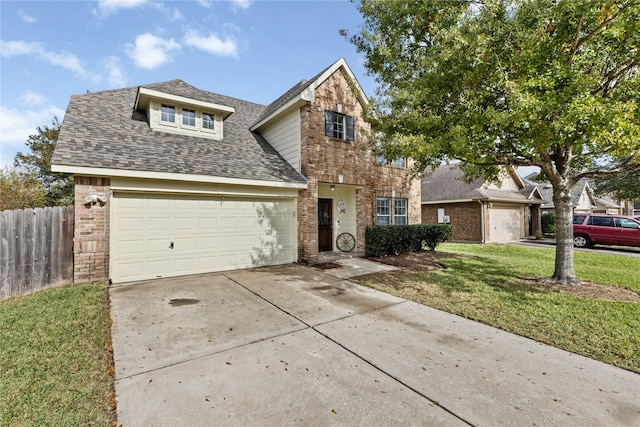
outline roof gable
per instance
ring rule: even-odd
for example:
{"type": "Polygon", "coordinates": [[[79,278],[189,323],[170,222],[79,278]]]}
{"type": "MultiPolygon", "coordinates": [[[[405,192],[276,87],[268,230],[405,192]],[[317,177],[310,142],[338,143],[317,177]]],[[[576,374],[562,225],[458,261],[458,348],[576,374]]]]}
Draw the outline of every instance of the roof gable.
{"type": "Polygon", "coordinates": [[[65,115],[52,161],[55,170],[63,172],[77,168],[110,169],[129,171],[134,177],[136,172],[154,172],[235,178],[247,180],[304,183],[305,179],[290,165],[258,134],[250,131],[249,127],[262,112],[265,106],[201,90],[177,80],[143,86],[167,93],[235,108],[235,113],[226,119],[224,137],[221,141],[193,136],[173,134],[150,129],[145,113],[134,109],[139,87],[134,87],[72,96],[65,115]]]}
{"type": "Polygon", "coordinates": [[[341,58],[333,64],[322,71],[308,81],[304,80],[295,85],[284,94],[266,107],[262,114],[258,118],[255,123],[251,126],[251,130],[256,130],[266,123],[292,107],[314,102],[315,98],[315,89],[327,80],[330,76],[339,71],[346,73],[347,77],[355,84],[357,96],[360,103],[364,106],[368,104],[368,99],[345,60],[341,58]]]}
{"type": "Polygon", "coordinates": [[[514,185],[501,187],[485,182],[482,178],[469,183],[464,180],[464,174],[457,164],[453,165],[442,165],[422,179],[421,185],[422,203],[471,201],[478,200],[498,200],[519,203],[538,203],[542,201],[540,193],[530,186],[526,186],[521,179],[515,179],[512,173],[516,170],[505,172],[502,182],[506,183],[510,182],[514,185]]]}

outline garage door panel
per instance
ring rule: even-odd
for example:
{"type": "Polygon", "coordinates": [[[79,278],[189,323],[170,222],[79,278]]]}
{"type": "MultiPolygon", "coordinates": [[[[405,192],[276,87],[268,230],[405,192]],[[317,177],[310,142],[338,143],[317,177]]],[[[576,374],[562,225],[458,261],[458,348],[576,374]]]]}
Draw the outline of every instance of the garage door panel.
{"type": "Polygon", "coordinates": [[[517,240],[522,238],[523,227],[521,211],[522,213],[522,207],[504,206],[495,206],[489,209],[490,232],[489,237],[489,241],[494,242],[503,242],[517,240]]]}
{"type": "Polygon", "coordinates": [[[169,196],[121,194],[115,192],[112,207],[112,247],[111,251],[112,281],[117,282],[200,273],[281,263],[294,262],[297,256],[295,240],[295,200],[259,201],[225,198],[225,200],[204,197],[192,198],[181,196],[169,196]],[[174,249],[169,249],[170,242],[174,242],[174,249]]]}

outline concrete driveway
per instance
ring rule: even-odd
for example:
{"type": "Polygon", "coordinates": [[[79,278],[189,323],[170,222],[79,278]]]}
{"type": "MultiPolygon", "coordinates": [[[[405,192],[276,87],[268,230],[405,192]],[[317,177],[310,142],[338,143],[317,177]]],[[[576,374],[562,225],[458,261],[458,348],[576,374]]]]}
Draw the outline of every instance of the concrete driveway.
{"type": "Polygon", "coordinates": [[[110,288],[118,422],[126,427],[180,425],[196,426],[329,425],[580,425],[640,425],[640,375],[550,347],[478,323],[356,285],[338,276],[297,265],[283,266],[142,282],[110,288]]]}

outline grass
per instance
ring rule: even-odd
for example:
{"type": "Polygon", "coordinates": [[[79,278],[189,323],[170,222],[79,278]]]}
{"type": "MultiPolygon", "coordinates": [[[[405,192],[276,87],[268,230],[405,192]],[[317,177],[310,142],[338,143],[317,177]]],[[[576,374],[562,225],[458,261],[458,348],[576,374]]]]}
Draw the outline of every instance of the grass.
{"type": "Polygon", "coordinates": [[[109,319],[107,301],[107,291],[105,285],[71,285],[39,292],[26,297],[10,299],[0,303],[0,409],[1,413],[0,426],[106,426],[110,421],[109,403],[112,393],[110,372],[109,335],[109,319]]]}
{"type": "MultiPolygon", "coordinates": [[[[392,294],[512,332],[572,352],[640,373],[640,303],[611,301],[575,296],[556,290],[530,286],[517,277],[551,277],[554,266],[554,249],[508,245],[442,244],[439,251],[471,256],[466,257],[444,258],[439,261],[449,268],[439,271],[363,276],[361,283],[392,294]]],[[[640,291],[640,259],[595,253],[575,252],[575,271],[582,280],[640,291]]]]}

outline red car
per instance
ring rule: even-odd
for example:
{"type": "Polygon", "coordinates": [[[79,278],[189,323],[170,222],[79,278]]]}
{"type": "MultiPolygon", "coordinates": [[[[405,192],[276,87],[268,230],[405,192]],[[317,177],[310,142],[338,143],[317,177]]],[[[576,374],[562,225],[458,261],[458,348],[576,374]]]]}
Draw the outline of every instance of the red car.
{"type": "Polygon", "coordinates": [[[640,247],[640,222],[632,217],[616,215],[574,214],[573,219],[574,246],[581,248],[584,247],[590,247],[596,244],[610,245],[633,246],[640,247]]]}

